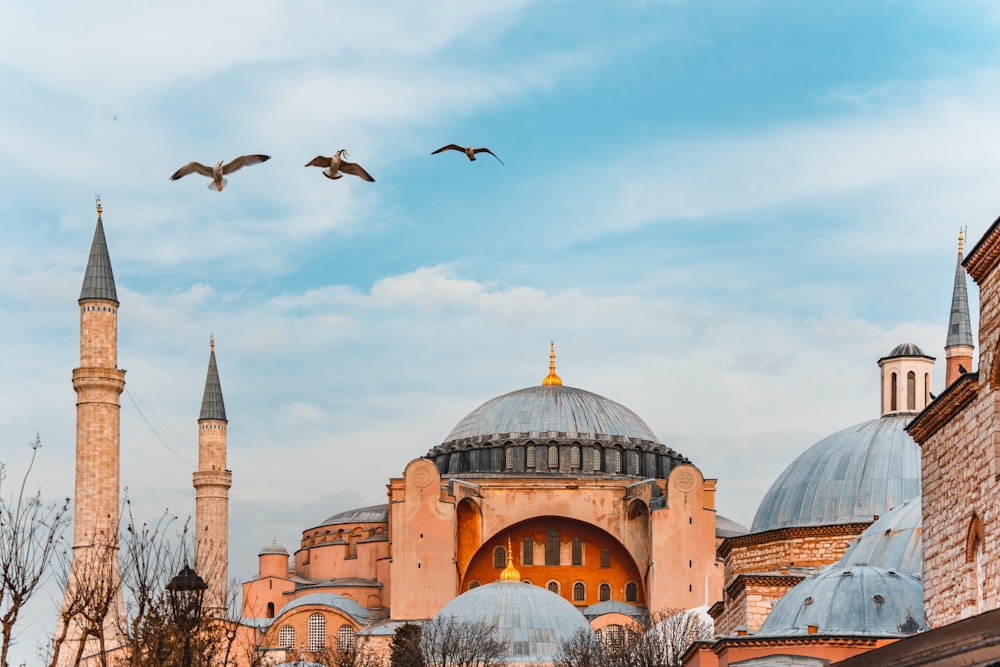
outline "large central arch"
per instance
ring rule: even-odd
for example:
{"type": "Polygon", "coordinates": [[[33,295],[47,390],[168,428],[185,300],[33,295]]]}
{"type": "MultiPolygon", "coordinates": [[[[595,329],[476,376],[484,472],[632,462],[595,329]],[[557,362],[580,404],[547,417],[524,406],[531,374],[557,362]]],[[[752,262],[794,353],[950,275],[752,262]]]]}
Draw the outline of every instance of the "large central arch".
{"type": "Polygon", "coordinates": [[[607,599],[646,605],[646,586],[638,566],[626,548],[609,533],[589,523],[560,516],[538,516],[512,525],[486,539],[473,556],[461,578],[461,591],[498,580],[507,560],[508,540],[511,548],[513,564],[518,570],[523,581],[553,590],[578,607],[585,607],[607,599]]]}

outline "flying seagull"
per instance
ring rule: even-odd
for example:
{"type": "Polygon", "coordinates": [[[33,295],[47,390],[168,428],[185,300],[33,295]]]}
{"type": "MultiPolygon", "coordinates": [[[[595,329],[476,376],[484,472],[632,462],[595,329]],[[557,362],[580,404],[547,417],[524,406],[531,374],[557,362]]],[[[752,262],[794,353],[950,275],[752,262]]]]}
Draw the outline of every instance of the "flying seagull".
{"type": "Polygon", "coordinates": [[[344,160],[343,157],[350,157],[346,149],[339,149],[333,157],[322,156],[322,155],[317,156],[305,165],[306,167],[313,166],[324,168],[323,175],[332,180],[342,178],[343,174],[348,174],[357,176],[369,182],[374,182],[375,180],[367,171],[358,164],[344,160]]]}
{"type": "Polygon", "coordinates": [[[212,168],[197,162],[191,162],[177,170],[170,178],[170,180],[177,180],[191,173],[197,173],[212,179],[212,183],[208,185],[208,189],[216,189],[221,192],[228,181],[222,176],[236,171],[246,166],[260,163],[270,159],[269,155],[256,154],[240,156],[225,164],[220,160],[212,168]]]}
{"type": "Polygon", "coordinates": [[[502,160],[497,156],[488,148],[485,147],[475,148],[470,147],[472,146],[462,147],[456,144],[449,144],[434,151],[430,154],[437,154],[447,150],[453,150],[462,152],[467,156],[470,161],[476,160],[475,154],[480,153],[487,153],[493,156],[502,164],[504,164],[502,160]]]}

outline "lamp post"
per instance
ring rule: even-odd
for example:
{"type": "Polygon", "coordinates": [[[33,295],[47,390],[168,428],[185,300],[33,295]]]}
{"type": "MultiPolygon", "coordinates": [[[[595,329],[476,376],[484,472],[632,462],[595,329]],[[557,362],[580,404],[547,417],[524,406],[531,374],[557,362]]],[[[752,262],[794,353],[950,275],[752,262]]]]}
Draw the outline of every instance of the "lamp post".
{"type": "Polygon", "coordinates": [[[183,667],[191,667],[191,653],[190,648],[191,636],[201,621],[203,595],[208,586],[202,578],[191,568],[186,563],[182,569],[165,587],[168,592],[174,623],[183,636],[183,667]]]}

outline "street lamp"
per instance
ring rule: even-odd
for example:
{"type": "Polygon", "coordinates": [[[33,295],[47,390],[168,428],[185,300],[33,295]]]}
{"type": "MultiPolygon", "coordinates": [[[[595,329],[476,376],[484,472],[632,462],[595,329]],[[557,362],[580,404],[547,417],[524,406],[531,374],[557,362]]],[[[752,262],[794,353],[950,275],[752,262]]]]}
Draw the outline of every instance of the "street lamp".
{"type": "Polygon", "coordinates": [[[191,568],[186,563],[182,569],[166,586],[169,596],[173,619],[184,640],[183,653],[183,667],[191,667],[191,657],[190,644],[192,634],[199,624],[201,619],[203,595],[208,586],[202,578],[191,568]]]}

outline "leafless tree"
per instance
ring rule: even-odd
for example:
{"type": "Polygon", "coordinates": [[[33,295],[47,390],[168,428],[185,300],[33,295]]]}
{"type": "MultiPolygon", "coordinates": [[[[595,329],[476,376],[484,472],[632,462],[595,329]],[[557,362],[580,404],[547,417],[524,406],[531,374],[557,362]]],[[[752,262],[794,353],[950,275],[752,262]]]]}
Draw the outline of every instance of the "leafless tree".
{"type": "Polygon", "coordinates": [[[338,641],[333,645],[329,645],[324,649],[311,655],[311,661],[329,667],[386,667],[386,660],[367,637],[354,637],[352,641],[343,643],[338,641]]]}
{"type": "Polygon", "coordinates": [[[510,654],[510,645],[496,636],[496,629],[487,623],[462,621],[450,616],[436,618],[421,627],[420,647],[425,663],[429,667],[493,667],[505,664],[507,658],[510,654]]]}
{"type": "Polygon", "coordinates": [[[29,496],[27,483],[41,445],[38,434],[29,445],[32,450],[30,461],[15,493],[7,495],[4,486],[7,471],[0,463],[0,627],[2,634],[0,641],[0,666],[7,667],[7,659],[13,633],[21,611],[50,574],[61,537],[69,522],[69,497],[61,503],[46,504],[42,499],[40,490],[29,496]]]}
{"type": "Polygon", "coordinates": [[[644,633],[652,643],[659,645],[657,649],[664,661],[662,664],[672,667],[681,665],[681,659],[688,648],[694,641],[711,639],[714,634],[714,624],[694,610],[668,610],[654,614],[652,627],[644,633]]]}
{"type": "Polygon", "coordinates": [[[580,629],[568,640],[563,642],[554,658],[554,667],[606,667],[607,661],[605,646],[593,631],[586,629],[580,629]]]}
{"type": "Polygon", "coordinates": [[[596,638],[585,631],[580,632],[562,645],[556,659],[556,667],[678,667],[685,652],[693,641],[712,638],[714,630],[713,624],[693,610],[667,609],[655,613],[645,619],[638,620],[628,625],[612,625],[601,629],[596,638]]]}

